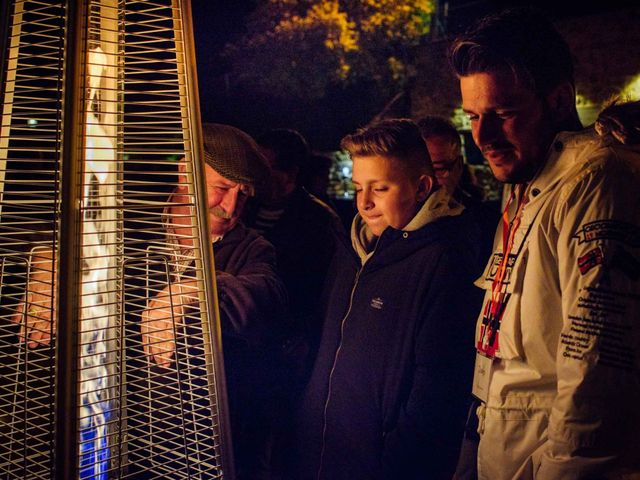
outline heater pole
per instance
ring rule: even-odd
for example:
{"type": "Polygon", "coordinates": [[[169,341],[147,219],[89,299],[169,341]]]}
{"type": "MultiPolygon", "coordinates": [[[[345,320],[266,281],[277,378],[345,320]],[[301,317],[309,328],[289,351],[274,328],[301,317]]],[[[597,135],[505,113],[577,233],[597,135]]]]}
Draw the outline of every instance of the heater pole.
{"type": "MultiPolygon", "coordinates": [[[[208,373],[210,384],[215,386],[215,396],[210,397],[212,410],[217,407],[218,419],[217,432],[221,440],[219,443],[221,468],[224,480],[232,480],[236,478],[232,443],[231,428],[228,414],[229,410],[223,356],[220,348],[222,341],[214,261],[208,214],[198,216],[200,234],[193,233],[199,238],[203,267],[204,286],[203,291],[205,296],[204,300],[209,307],[206,316],[207,321],[203,326],[203,336],[206,354],[211,360],[206,362],[209,367],[208,373]]],[[[184,46],[183,51],[179,52],[184,60],[183,66],[178,62],[180,77],[186,80],[180,85],[182,102],[181,108],[189,123],[189,134],[193,147],[193,179],[197,192],[196,196],[198,212],[208,212],[207,189],[205,182],[204,161],[201,120],[198,91],[195,48],[192,20],[191,0],[174,0],[174,4],[181,13],[182,30],[176,25],[176,35],[181,35],[184,46]]],[[[176,42],[176,48],[179,48],[180,42],[176,42]]]]}
{"type": "Polygon", "coordinates": [[[78,478],[79,458],[78,448],[79,428],[78,359],[80,297],[80,237],[81,233],[80,212],[80,182],[82,171],[82,153],[84,149],[82,138],[83,123],[82,104],[85,96],[83,79],[86,63],[84,44],[86,40],[85,35],[86,7],[84,1],[67,0],[67,12],[62,130],[63,134],[62,147],[61,204],[59,258],[59,275],[56,282],[58,292],[56,336],[55,475],[56,480],[72,480],[78,478]]]}

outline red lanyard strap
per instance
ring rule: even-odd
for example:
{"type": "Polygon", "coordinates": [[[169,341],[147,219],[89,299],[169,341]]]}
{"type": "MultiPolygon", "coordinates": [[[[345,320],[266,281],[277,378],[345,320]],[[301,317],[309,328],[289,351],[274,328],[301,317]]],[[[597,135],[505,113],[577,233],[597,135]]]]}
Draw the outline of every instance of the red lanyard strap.
{"type": "MultiPolygon", "coordinates": [[[[502,217],[502,225],[503,233],[502,237],[503,249],[503,255],[497,269],[496,274],[492,283],[492,297],[497,293],[501,292],[503,282],[506,274],[508,263],[508,258],[513,247],[515,239],[515,235],[521,223],[522,211],[526,203],[523,189],[519,189],[517,209],[513,218],[512,222],[509,222],[508,211],[511,203],[516,196],[516,191],[512,192],[503,212],[502,217]]],[[[521,186],[517,184],[516,188],[521,186]]]]}
{"type": "Polygon", "coordinates": [[[498,266],[491,288],[491,299],[485,307],[483,314],[483,324],[481,330],[481,336],[478,342],[477,348],[492,358],[498,348],[498,336],[501,321],[510,295],[504,293],[503,288],[509,260],[509,256],[515,241],[515,236],[521,222],[522,211],[526,202],[525,190],[520,185],[516,185],[518,205],[515,214],[511,223],[508,214],[511,203],[516,197],[516,190],[513,191],[506,205],[502,215],[502,222],[503,234],[502,238],[503,246],[503,255],[498,266]]]}

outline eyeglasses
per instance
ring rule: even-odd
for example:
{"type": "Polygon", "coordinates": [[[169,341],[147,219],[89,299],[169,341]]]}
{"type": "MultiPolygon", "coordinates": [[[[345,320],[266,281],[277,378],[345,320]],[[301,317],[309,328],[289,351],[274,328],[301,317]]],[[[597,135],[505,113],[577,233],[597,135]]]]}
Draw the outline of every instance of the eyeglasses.
{"type": "Polygon", "coordinates": [[[462,156],[459,155],[452,159],[437,163],[437,167],[434,163],[434,172],[436,176],[443,177],[448,177],[455,168],[462,163],[462,156]]]}

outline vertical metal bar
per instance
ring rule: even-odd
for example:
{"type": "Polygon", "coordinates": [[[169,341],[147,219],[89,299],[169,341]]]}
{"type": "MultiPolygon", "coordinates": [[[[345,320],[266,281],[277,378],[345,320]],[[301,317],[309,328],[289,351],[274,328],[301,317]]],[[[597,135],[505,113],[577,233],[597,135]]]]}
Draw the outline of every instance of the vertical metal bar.
{"type": "Polygon", "coordinates": [[[218,430],[220,441],[218,446],[220,450],[221,468],[225,480],[235,480],[235,473],[226,386],[219,312],[214,259],[210,234],[207,199],[204,170],[202,130],[199,103],[195,54],[195,44],[193,34],[191,0],[173,0],[178,2],[182,18],[184,50],[183,55],[184,61],[186,85],[181,85],[181,89],[186,87],[186,97],[188,105],[181,105],[186,111],[192,144],[195,187],[197,191],[196,199],[198,212],[197,223],[201,234],[195,236],[200,242],[203,266],[204,288],[199,288],[199,292],[204,292],[206,305],[210,308],[202,316],[207,320],[203,326],[203,338],[208,367],[209,384],[215,386],[215,399],[211,398],[212,409],[216,400],[219,421],[218,430]]]}
{"type": "MultiPolygon", "coordinates": [[[[126,351],[125,330],[125,321],[124,317],[125,307],[125,282],[121,281],[118,286],[119,292],[119,310],[121,313],[118,317],[118,337],[117,354],[118,362],[116,391],[117,407],[118,416],[117,416],[116,440],[117,451],[112,458],[112,468],[116,471],[117,479],[121,479],[123,474],[123,467],[126,463],[125,457],[126,453],[126,446],[125,433],[126,425],[124,417],[125,411],[125,402],[126,376],[125,357],[126,351]]],[[[121,256],[119,268],[119,272],[124,272],[124,260],[121,256]]]]}
{"type": "MultiPolygon", "coordinates": [[[[0,39],[4,41],[11,41],[8,35],[10,23],[9,19],[9,15],[11,2],[7,1],[0,2],[0,39]]],[[[5,70],[6,55],[9,49],[4,43],[0,45],[0,81],[4,83],[5,77],[5,70]]]]}
{"type": "MultiPolygon", "coordinates": [[[[179,356],[178,340],[178,330],[176,327],[176,321],[172,317],[172,330],[173,338],[176,339],[175,346],[175,356],[176,374],[179,386],[183,384],[185,375],[183,374],[181,366],[181,360],[179,356]]],[[[183,430],[182,442],[182,446],[184,453],[185,462],[187,473],[187,479],[191,479],[191,473],[192,469],[190,463],[190,457],[187,442],[188,441],[186,432],[183,430]]],[[[182,392],[182,388],[179,388],[180,416],[180,420],[184,430],[186,430],[185,405],[184,396],[182,392]]],[[[169,312],[175,312],[174,307],[175,307],[174,298],[171,288],[169,288],[169,312]]],[[[165,258],[165,271],[170,272],[170,267],[165,258]]]]}
{"type": "Polygon", "coordinates": [[[78,434],[79,430],[78,359],[80,295],[80,236],[81,232],[80,211],[80,180],[82,172],[83,130],[82,101],[85,96],[83,76],[86,66],[86,5],[84,0],[68,0],[66,6],[66,59],[64,68],[63,127],[62,158],[60,240],[59,270],[56,286],[59,290],[57,298],[58,307],[56,345],[56,385],[55,480],[72,480],[78,477],[78,434]]]}
{"type": "Polygon", "coordinates": [[[0,81],[5,86],[1,90],[0,104],[2,105],[2,115],[0,119],[0,214],[2,211],[6,166],[8,155],[8,148],[11,125],[11,118],[14,100],[15,80],[16,75],[24,4],[20,2],[14,2],[13,21],[9,29],[9,15],[11,2],[3,1],[0,7],[0,38],[8,39],[7,49],[3,44],[0,53],[0,81]]]}

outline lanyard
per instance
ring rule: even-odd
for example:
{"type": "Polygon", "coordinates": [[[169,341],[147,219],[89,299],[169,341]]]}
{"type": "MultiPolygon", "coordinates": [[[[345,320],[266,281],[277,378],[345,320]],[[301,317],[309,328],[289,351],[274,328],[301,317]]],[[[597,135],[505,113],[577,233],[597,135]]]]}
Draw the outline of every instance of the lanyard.
{"type": "Polygon", "coordinates": [[[498,349],[498,340],[500,324],[508,300],[510,295],[505,292],[504,280],[506,275],[510,253],[513,248],[516,233],[521,223],[522,211],[526,203],[526,192],[521,185],[517,185],[510,196],[502,215],[502,231],[503,255],[498,266],[491,288],[491,299],[487,304],[483,312],[483,323],[480,338],[477,345],[478,350],[488,356],[493,357],[498,349]],[[508,213],[511,204],[516,197],[518,203],[512,222],[510,222],[508,213]]]}
{"type": "MultiPolygon", "coordinates": [[[[503,281],[507,272],[508,258],[513,246],[515,239],[515,235],[521,223],[521,214],[525,204],[524,197],[524,190],[520,189],[518,193],[518,203],[514,218],[511,223],[509,222],[508,211],[511,203],[516,196],[516,191],[512,192],[503,212],[502,217],[502,227],[503,233],[502,237],[503,249],[503,256],[498,266],[496,274],[492,283],[492,299],[496,299],[498,295],[502,292],[503,281]]],[[[520,186],[519,184],[516,188],[520,186]]]]}

